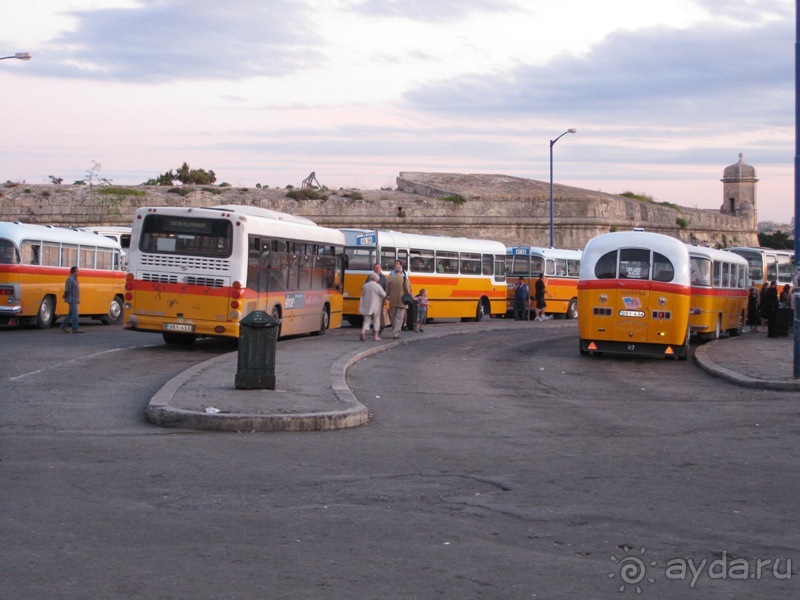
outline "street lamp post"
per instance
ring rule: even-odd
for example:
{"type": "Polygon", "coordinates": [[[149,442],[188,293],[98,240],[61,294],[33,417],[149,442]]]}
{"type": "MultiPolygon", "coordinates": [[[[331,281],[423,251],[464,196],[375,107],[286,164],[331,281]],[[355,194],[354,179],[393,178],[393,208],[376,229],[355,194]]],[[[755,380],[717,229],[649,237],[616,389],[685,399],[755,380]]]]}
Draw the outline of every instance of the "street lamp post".
{"type": "Polygon", "coordinates": [[[32,58],[29,52],[18,52],[13,55],[8,56],[0,57],[0,60],[11,59],[15,59],[22,60],[26,61],[32,58]]]}
{"type": "Polygon", "coordinates": [[[576,128],[571,128],[566,131],[554,139],[550,141],[550,241],[549,245],[552,249],[554,246],[554,207],[553,184],[553,147],[560,138],[567,134],[572,134],[577,132],[576,128]]]}

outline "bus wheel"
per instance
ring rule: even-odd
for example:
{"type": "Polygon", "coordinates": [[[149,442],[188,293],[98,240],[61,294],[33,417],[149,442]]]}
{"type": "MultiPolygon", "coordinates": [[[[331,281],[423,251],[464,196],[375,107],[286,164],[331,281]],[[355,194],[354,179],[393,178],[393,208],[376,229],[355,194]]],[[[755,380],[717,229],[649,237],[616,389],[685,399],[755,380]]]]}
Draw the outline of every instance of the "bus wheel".
{"type": "Polygon", "coordinates": [[[732,337],[736,337],[742,334],[745,318],[744,312],[739,317],[737,327],[732,329],[728,330],[729,335],[732,337]]]}
{"type": "Polygon", "coordinates": [[[327,305],[322,310],[320,326],[319,330],[311,333],[311,335],[320,335],[325,334],[326,330],[328,330],[330,326],[330,318],[327,305]]]}
{"type": "Polygon", "coordinates": [[[583,344],[583,340],[579,338],[579,351],[580,355],[584,356],[588,356],[590,353],[588,350],[584,349],[583,344]]]}
{"type": "Polygon", "coordinates": [[[48,296],[45,296],[38,310],[36,321],[36,326],[40,329],[47,329],[52,326],[54,319],[54,306],[52,297],[48,296]]]}
{"type": "MultiPolygon", "coordinates": [[[[281,319],[281,313],[280,308],[276,305],[273,309],[271,315],[275,320],[280,321],[281,319]]],[[[277,338],[279,339],[281,336],[281,332],[282,326],[278,324],[277,331],[277,338]]]]}
{"type": "Polygon", "coordinates": [[[178,333],[172,332],[163,332],[162,335],[164,340],[167,344],[184,345],[192,345],[196,339],[196,335],[178,333]]]}
{"type": "Polygon", "coordinates": [[[576,319],[578,316],[578,312],[577,303],[576,299],[572,299],[569,304],[566,314],[566,319],[576,319]]]}
{"type": "Polygon", "coordinates": [[[104,325],[115,324],[119,322],[122,316],[123,307],[122,306],[122,298],[119,296],[115,296],[111,303],[108,313],[99,318],[104,325]]]}
{"type": "Polygon", "coordinates": [[[487,313],[486,307],[484,299],[480,299],[477,306],[476,311],[475,321],[480,322],[484,317],[487,313]]]}

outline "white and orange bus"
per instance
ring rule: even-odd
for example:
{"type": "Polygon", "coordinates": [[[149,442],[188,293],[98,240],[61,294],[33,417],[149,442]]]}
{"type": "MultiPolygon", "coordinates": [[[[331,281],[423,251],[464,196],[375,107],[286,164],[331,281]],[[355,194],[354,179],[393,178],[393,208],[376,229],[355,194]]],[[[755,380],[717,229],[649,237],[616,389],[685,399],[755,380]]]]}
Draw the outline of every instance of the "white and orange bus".
{"type": "Polygon", "coordinates": [[[533,247],[527,246],[507,247],[506,266],[506,275],[508,287],[507,313],[513,313],[515,287],[520,277],[524,278],[531,291],[531,306],[534,306],[533,300],[536,281],[541,273],[545,273],[546,285],[545,299],[546,303],[545,314],[561,316],[571,320],[578,317],[577,302],[577,288],[582,252],[578,250],[533,247]]]}
{"type": "Polygon", "coordinates": [[[486,315],[502,315],[506,312],[505,245],[496,241],[416,234],[382,230],[377,231],[345,229],[347,264],[345,273],[344,316],[353,325],[359,324],[362,318],[358,310],[362,287],[374,264],[379,262],[388,278],[394,268],[397,259],[402,263],[415,293],[425,288],[429,299],[428,319],[451,318],[480,321],[486,315]]]}
{"type": "Polygon", "coordinates": [[[793,285],[794,253],[790,250],[777,250],[768,248],[752,247],[732,247],[725,249],[739,255],[746,259],[749,265],[748,283],[756,286],[760,289],[765,282],[776,281],[780,289],[786,284],[793,285]]]}
{"type": "Polygon", "coordinates": [[[740,335],[746,319],[749,269],[747,261],[741,256],[732,252],[692,245],[689,246],[691,282],[691,303],[689,317],[690,330],[701,339],[718,339],[725,330],[732,336],[740,335]]]}
{"type": "Polygon", "coordinates": [[[106,324],[119,322],[122,314],[124,275],[121,264],[121,249],[119,244],[110,239],[90,233],[66,228],[9,222],[0,222],[0,325],[34,325],[46,330],[62,315],[66,315],[69,309],[62,299],[65,283],[72,266],[79,267],[80,295],[79,316],[96,318],[106,324]]]}
{"type": "Polygon", "coordinates": [[[279,336],[313,333],[340,326],[342,317],[342,299],[344,235],[339,231],[318,226],[309,219],[245,205],[227,205],[207,208],[173,207],[142,207],[135,212],[126,280],[125,328],[136,331],[160,332],[167,343],[192,343],[197,337],[219,337],[238,338],[240,319],[253,311],[265,311],[280,321],[279,336]]]}
{"type": "Polygon", "coordinates": [[[588,242],[583,252],[578,288],[578,303],[579,347],[581,354],[597,354],[603,352],[672,357],[684,360],[688,357],[689,339],[689,312],[691,299],[690,263],[689,250],[683,242],[665,235],[640,231],[607,233],[596,237],[588,242]]]}

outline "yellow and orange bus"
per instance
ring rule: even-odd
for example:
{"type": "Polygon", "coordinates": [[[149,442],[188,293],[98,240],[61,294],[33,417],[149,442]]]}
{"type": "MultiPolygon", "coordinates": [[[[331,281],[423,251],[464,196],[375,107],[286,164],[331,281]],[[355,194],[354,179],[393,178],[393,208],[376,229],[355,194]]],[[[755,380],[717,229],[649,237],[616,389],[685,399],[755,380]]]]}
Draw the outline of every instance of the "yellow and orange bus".
{"type": "Polygon", "coordinates": [[[533,299],[536,281],[541,273],[545,273],[546,285],[545,299],[546,303],[545,314],[574,319],[578,317],[577,302],[577,286],[582,252],[577,250],[531,247],[526,245],[506,248],[506,275],[508,286],[507,313],[513,313],[515,285],[522,276],[531,289],[531,306],[534,306],[533,299]]]}
{"type": "Polygon", "coordinates": [[[739,255],[746,259],[749,265],[749,283],[760,288],[766,282],[776,281],[779,288],[786,284],[793,285],[794,253],[790,250],[777,250],[768,248],[752,247],[734,247],[725,249],[739,255]]]}
{"type": "Polygon", "coordinates": [[[65,283],[72,266],[79,267],[80,297],[79,316],[96,318],[106,324],[119,322],[122,314],[124,275],[121,264],[121,249],[119,244],[108,238],[91,233],[65,228],[20,223],[0,222],[0,326],[33,325],[45,330],[53,325],[59,316],[67,314],[69,309],[62,299],[65,283]]]}
{"type": "Polygon", "coordinates": [[[189,344],[199,337],[219,337],[238,338],[240,319],[253,311],[265,311],[280,321],[279,336],[313,333],[341,326],[344,235],[339,231],[318,226],[309,219],[261,208],[241,205],[227,205],[207,208],[173,207],[142,207],[135,212],[126,278],[125,328],[136,331],[160,332],[167,343],[189,344]]]}
{"type": "Polygon", "coordinates": [[[689,339],[689,312],[691,299],[690,263],[689,250],[685,244],[669,236],[641,231],[607,233],[596,237],[588,242],[583,252],[578,288],[578,304],[579,348],[581,354],[620,353],[632,355],[664,356],[684,360],[688,357],[689,339]]]}
{"type": "Polygon", "coordinates": [[[691,303],[689,317],[690,330],[701,339],[718,339],[725,330],[732,336],[738,336],[742,331],[746,319],[749,269],[747,261],[741,256],[731,252],[693,245],[689,246],[691,283],[691,303]]]}
{"type": "Polygon", "coordinates": [[[463,320],[479,320],[488,315],[502,315],[506,312],[505,247],[502,243],[495,241],[406,233],[382,230],[374,231],[355,229],[343,229],[346,241],[347,266],[345,271],[344,316],[353,325],[359,324],[362,318],[358,311],[362,287],[374,264],[379,262],[388,278],[394,268],[397,259],[402,263],[415,293],[425,288],[429,299],[428,319],[459,318],[463,320]]]}

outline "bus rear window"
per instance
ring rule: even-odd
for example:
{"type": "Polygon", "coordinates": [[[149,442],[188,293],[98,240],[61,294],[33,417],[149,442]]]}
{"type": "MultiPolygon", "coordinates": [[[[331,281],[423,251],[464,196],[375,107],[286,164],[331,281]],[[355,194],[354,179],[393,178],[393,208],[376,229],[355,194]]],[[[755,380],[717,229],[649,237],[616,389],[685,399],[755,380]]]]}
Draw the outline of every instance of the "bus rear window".
{"type": "Polygon", "coordinates": [[[232,254],[232,223],[225,219],[196,218],[165,215],[147,215],[143,223],[139,249],[147,253],[173,254],[227,258],[232,254]]]}
{"type": "Polygon", "coordinates": [[[0,239],[0,264],[19,264],[20,261],[19,254],[14,244],[10,240],[4,239],[0,239]]]}

